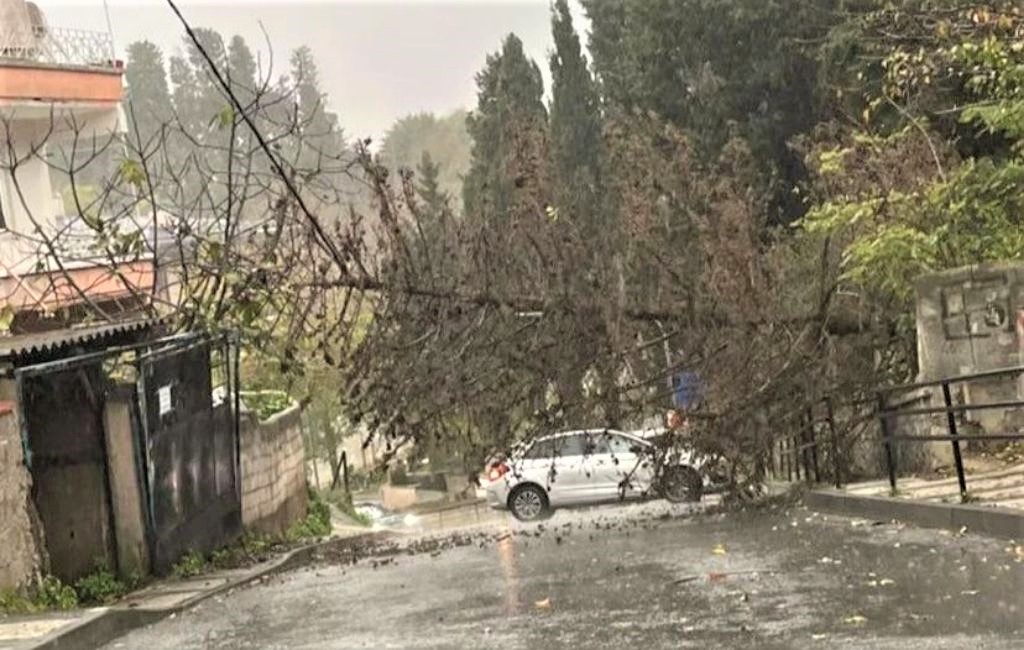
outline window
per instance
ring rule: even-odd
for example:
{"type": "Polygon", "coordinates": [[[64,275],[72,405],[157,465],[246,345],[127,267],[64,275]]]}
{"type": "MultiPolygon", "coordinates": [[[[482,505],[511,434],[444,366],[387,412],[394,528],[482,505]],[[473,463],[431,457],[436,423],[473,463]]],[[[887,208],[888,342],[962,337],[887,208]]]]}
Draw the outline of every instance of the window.
{"type": "Polygon", "coordinates": [[[608,435],[608,445],[612,454],[617,455],[623,455],[635,453],[634,449],[640,445],[635,441],[623,436],[615,435],[608,435]]]}
{"type": "Polygon", "coordinates": [[[540,459],[548,459],[553,457],[554,453],[554,439],[547,439],[534,442],[524,455],[524,458],[529,460],[540,459]]]}
{"type": "Polygon", "coordinates": [[[599,435],[581,434],[573,434],[535,441],[524,455],[524,459],[548,459],[560,457],[588,455],[598,453],[607,453],[607,451],[601,451],[601,441],[599,435]]]}
{"type": "Polygon", "coordinates": [[[579,456],[583,456],[585,447],[583,434],[574,434],[555,438],[551,441],[554,443],[554,454],[556,457],[579,456]]]}

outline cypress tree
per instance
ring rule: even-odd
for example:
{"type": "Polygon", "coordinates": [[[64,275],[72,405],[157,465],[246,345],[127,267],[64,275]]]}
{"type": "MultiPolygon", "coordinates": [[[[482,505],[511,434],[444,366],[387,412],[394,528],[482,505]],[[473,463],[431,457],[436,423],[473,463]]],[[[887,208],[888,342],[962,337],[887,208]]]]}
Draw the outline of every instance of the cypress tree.
{"type": "Polygon", "coordinates": [[[547,113],[543,103],[543,80],[538,66],[524,54],[521,40],[511,33],[504,41],[501,51],[488,56],[483,70],[477,75],[478,97],[477,109],[467,118],[467,128],[473,140],[470,167],[464,183],[464,205],[467,217],[488,221],[509,217],[514,210],[546,208],[546,186],[545,171],[547,155],[547,113]]]}

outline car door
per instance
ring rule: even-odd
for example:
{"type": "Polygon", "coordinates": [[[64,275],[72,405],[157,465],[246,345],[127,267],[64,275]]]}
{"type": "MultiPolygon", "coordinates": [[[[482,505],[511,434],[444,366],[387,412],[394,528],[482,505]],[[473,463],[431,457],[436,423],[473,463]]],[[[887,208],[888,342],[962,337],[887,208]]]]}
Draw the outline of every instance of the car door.
{"type": "Polygon", "coordinates": [[[579,437],[582,443],[582,455],[575,467],[581,475],[579,489],[575,491],[574,498],[579,502],[596,502],[612,500],[616,498],[616,485],[611,470],[613,460],[609,449],[607,436],[606,432],[595,430],[580,433],[579,437]]]}
{"type": "Polygon", "coordinates": [[[582,432],[555,436],[552,440],[552,453],[546,478],[549,498],[552,505],[568,505],[585,502],[590,498],[587,493],[589,484],[584,465],[584,437],[582,432]]]}
{"type": "Polygon", "coordinates": [[[597,466],[603,485],[608,486],[611,498],[636,497],[645,494],[649,489],[653,478],[652,459],[649,451],[649,445],[637,439],[615,432],[608,432],[602,435],[602,443],[598,447],[606,453],[599,456],[600,462],[597,466]]]}

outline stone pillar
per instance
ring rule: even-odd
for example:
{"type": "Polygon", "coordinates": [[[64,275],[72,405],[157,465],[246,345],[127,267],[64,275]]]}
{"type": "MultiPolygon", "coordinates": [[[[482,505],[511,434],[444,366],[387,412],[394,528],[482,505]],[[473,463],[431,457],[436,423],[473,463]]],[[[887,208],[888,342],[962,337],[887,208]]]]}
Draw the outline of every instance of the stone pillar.
{"type": "Polygon", "coordinates": [[[13,399],[15,395],[14,380],[0,380],[0,462],[0,566],[0,589],[10,589],[22,587],[32,582],[45,571],[46,557],[42,541],[42,536],[31,495],[31,475],[24,462],[23,446],[17,404],[13,399]]]}
{"type": "Polygon", "coordinates": [[[142,500],[141,481],[136,460],[135,438],[132,426],[132,401],[134,397],[130,387],[118,387],[108,396],[104,411],[104,425],[108,458],[108,478],[112,502],[118,567],[119,573],[125,576],[134,574],[142,576],[148,574],[150,566],[146,540],[145,513],[142,500]]]}

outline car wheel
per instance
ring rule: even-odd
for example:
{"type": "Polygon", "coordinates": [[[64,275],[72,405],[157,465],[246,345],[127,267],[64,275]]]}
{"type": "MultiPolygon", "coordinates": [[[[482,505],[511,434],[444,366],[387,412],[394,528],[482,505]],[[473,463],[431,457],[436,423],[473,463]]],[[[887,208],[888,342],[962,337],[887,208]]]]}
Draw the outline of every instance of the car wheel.
{"type": "Polygon", "coordinates": [[[511,512],[519,521],[535,521],[545,518],[549,511],[549,504],[546,493],[540,487],[533,485],[524,485],[515,489],[509,497],[508,505],[511,512]]]}
{"type": "Polygon", "coordinates": [[[666,469],[662,479],[662,493],[665,498],[672,503],[700,502],[703,491],[703,482],[699,473],[691,467],[685,466],[678,466],[666,469]]]}

